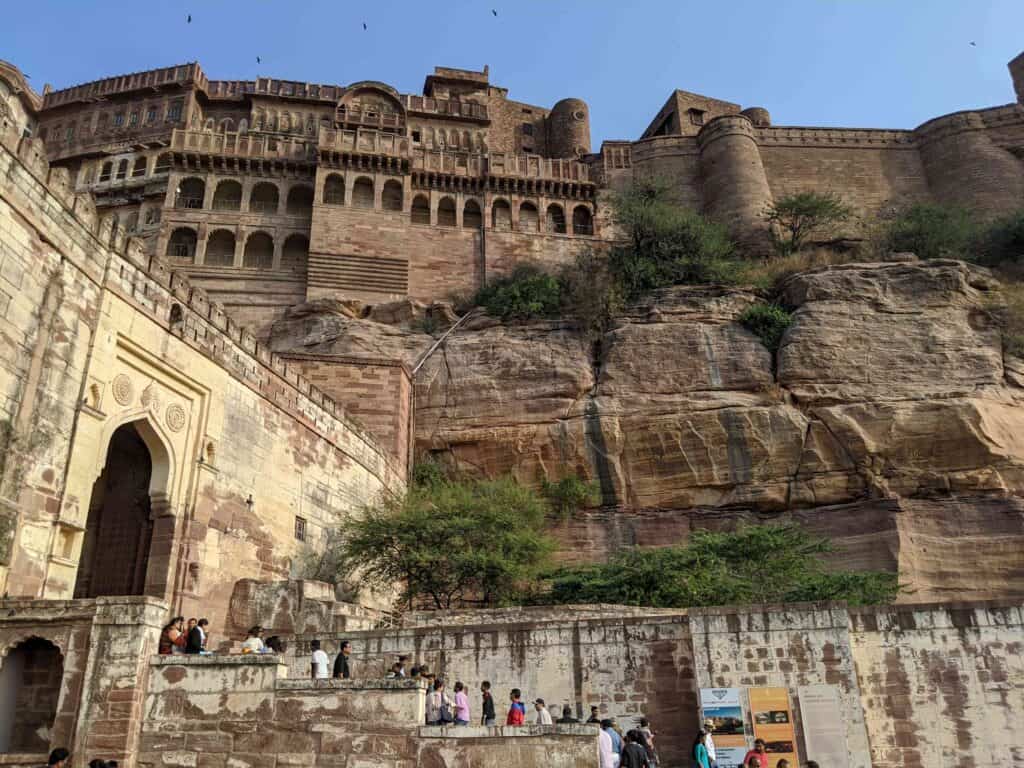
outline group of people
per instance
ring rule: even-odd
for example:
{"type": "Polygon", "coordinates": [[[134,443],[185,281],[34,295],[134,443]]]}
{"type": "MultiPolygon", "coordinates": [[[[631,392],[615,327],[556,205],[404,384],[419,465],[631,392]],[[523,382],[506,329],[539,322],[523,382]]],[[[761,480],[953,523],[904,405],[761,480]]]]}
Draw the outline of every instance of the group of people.
{"type": "Polygon", "coordinates": [[[158,652],[162,655],[169,655],[178,653],[206,655],[210,653],[207,648],[209,620],[205,618],[188,618],[187,626],[183,616],[176,616],[162,629],[159,641],[158,652]]]}
{"type": "Polygon", "coordinates": [[[658,759],[654,744],[655,736],[647,718],[641,718],[639,728],[631,729],[623,733],[613,718],[597,719],[597,707],[591,707],[591,722],[599,722],[599,744],[600,768],[657,768],[658,759]]]}
{"type": "MultiPolygon", "coordinates": [[[[699,731],[695,740],[692,754],[695,768],[714,768],[717,764],[716,750],[712,734],[715,725],[709,720],[704,720],[703,729],[699,731]]],[[[744,768],[769,768],[770,763],[766,744],[763,739],[755,739],[753,750],[749,750],[744,757],[742,764],[744,768]]],[[[790,761],[784,758],[776,761],[775,768],[790,768],[790,761]]],[[[819,768],[818,763],[814,761],[808,761],[805,768],[819,768]]]]}

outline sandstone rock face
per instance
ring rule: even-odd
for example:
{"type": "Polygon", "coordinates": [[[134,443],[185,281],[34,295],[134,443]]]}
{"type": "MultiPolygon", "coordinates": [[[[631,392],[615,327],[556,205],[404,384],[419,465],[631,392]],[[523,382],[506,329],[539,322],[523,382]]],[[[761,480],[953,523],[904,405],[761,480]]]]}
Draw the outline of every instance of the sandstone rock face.
{"type": "MultiPolygon", "coordinates": [[[[837,563],[899,570],[914,599],[988,597],[1024,592],[1024,412],[1019,360],[1004,362],[997,316],[999,287],[985,271],[957,262],[900,262],[828,267],[791,277],[780,296],[794,316],[776,357],[736,320],[759,296],[740,290],[685,287],[663,291],[627,311],[597,345],[588,344],[567,321],[508,325],[480,316],[463,323],[423,364],[415,379],[417,451],[434,453],[466,470],[490,476],[510,473],[528,484],[574,472],[600,483],[603,506],[558,527],[567,558],[599,559],[620,546],[664,544],[684,539],[694,527],[726,528],[740,521],[790,517],[847,544],[837,563]]],[[[307,338],[336,355],[371,349],[418,362],[435,337],[362,319],[315,315],[300,322],[320,324],[307,338]]]]}

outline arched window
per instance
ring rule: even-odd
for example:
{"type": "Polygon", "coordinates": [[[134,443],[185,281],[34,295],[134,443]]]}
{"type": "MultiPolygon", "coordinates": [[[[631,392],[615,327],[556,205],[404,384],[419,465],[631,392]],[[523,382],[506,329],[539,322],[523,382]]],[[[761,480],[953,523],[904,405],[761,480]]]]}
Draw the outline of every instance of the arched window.
{"type": "Polygon", "coordinates": [[[274,244],[272,238],[265,232],[254,232],[247,238],[244,251],[243,266],[248,268],[271,269],[273,261],[274,244]]]}
{"type": "Polygon", "coordinates": [[[444,197],[439,201],[438,208],[438,225],[446,227],[455,227],[457,223],[456,218],[456,209],[454,200],[449,197],[444,197]]]}
{"type": "Polygon", "coordinates": [[[577,235],[593,235],[593,226],[592,215],[590,209],[582,205],[577,205],[573,212],[573,232],[577,235]]]}
{"type": "Polygon", "coordinates": [[[285,241],[283,248],[281,265],[282,269],[302,274],[306,273],[308,262],[309,241],[303,234],[292,234],[285,241]]]}
{"type": "Polygon", "coordinates": [[[314,198],[313,188],[303,185],[292,187],[289,192],[286,204],[286,211],[288,215],[299,216],[310,216],[312,213],[312,209],[314,198]]]}
{"type": "Polygon", "coordinates": [[[215,123],[213,118],[208,118],[204,125],[204,130],[207,132],[214,132],[215,123]]]}
{"type": "Polygon", "coordinates": [[[177,187],[175,203],[175,208],[198,209],[202,209],[205,193],[205,184],[203,180],[198,178],[188,178],[181,181],[177,187]]]}
{"type": "Polygon", "coordinates": [[[512,227],[511,208],[507,201],[499,199],[494,201],[492,208],[492,228],[496,230],[510,231],[512,227]]]}
{"type": "Polygon", "coordinates": [[[112,172],[112,162],[107,162],[103,163],[98,180],[100,182],[106,182],[110,181],[112,172]]]}
{"type": "Polygon", "coordinates": [[[231,132],[234,126],[232,118],[224,118],[219,125],[219,130],[222,132],[231,132]]]}
{"type": "Polygon", "coordinates": [[[121,181],[127,177],[129,163],[127,159],[122,159],[118,165],[116,178],[121,181]]]}
{"type": "Polygon", "coordinates": [[[242,193],[242,186],[238,181],[232,180],[225,180],[218,183],[214,193],[213,204],[213,209],[218,210],[239,211],[241,207],[242,193]]]}
{"type": "Polygon", "coordinates": [[[563,208],[555,203],[548,206],[546,214],[546,229],[548,233],[566,234],[566,222],[563,208]]]}
{"type": "Polygon", "coordinates": [[[414,224],[424,224],[429,225],[431,222],[431,214],[428,200],[425,195],[416,195],[412,202],[411,211],[411,222],[414,224]]]}
{"type": "Polygon", "coordinates": [[[481,229],[483,222],[481,209],[477,201],[470,199],[465,204],[463,214],[463,228],[468,229],[481,229]]]}
{"type": "Polygon", "coordinates": [[[269,213],[272,214],[277,213],[279,205],[279,194],[278,189],[274,184],[267,182],[262,182],[255,185],[251,193],[249,209],[253,212],[269,213]]]}
{"type": "Polygon", "coordinates": [[[134,162],[132,170],[132,178],[142,177],[146,175],[147,165],[147,157],[138,157],[134,162]]]}
{"type": "Polygon", "coordinates": [[[164,153],[158,156],[154,168],[154,174],[169,173],[171,166],[171,157],[170,153],[164,153]]]}
{"type": "Polygon", "coordinates": [[[208,236],[205,258],[205,264],[212,266],[233,266],[234,262],[235,242],[235,236],[231,231],[221,229],[213,232],[208,236]]]}
{"type": "Polygon", "coordinates": [[[384,210],[395,211],[401,211],[403,208],[403,190],[401,182],[392,179],[385,182],[382,191],[382,206],[384,210]]]}
{"type": "Polygon", "coordinates": [[[19,643],[7,653],[0,668],[0,695],[7,704],[7,722],[0,724],[0,751],[8,753],[46,753],[51,747],[51,734],[57,714],[63,678],[63,660],[60,650],[50,641],[37,637],[31,637],[19,643]]]}
{"type": "Polygon", "coordinates": [[[325,180],[323,195],[323,201],[325,204],[338,205],[343,205],[345,201],[344,197],[345,193],[345,184],[344,179],[341,175],[331,173],[325,180]]]}
{"type": "Polygon", "coordinates": [[[126,233],[133,233],[138,230],[139,214],[137,211],[130,214],[127,218],[125,228],[126,233]]]}
{"type": "Polygon", "coordinates": [[[246,134],[248,131],[248,121],[244,118],[239,121],[238,130],[238,134],[246,134]]]}
{"type": "Polygon", "coordinates": [[[363,208],[374,208],[374,187],[372,179],[364,176],[357,179],[354,184],[353,188],[352,201],[354,207],[363,208]]]}
{"type": "Polygon", "coordinates": [[[520,205],[519,214],[519,231],[533,233],[539,231],[539,216],[537,208],[533,203],[528,202],[524,202],[520,205]]]}

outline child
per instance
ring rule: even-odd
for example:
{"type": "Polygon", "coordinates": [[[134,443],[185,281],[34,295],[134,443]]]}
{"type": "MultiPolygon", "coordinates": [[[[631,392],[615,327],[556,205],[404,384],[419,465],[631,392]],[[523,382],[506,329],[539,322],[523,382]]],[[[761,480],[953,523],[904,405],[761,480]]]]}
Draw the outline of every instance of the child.
{"type": "Polygon", "coordinates": [[[506,726],[521,726],[525,724],[525,718],[526,710],[525,706],[521,701],[521,692],[519,688],[511,689],[510,696],[511,703],[506,722],[506,726]]]}

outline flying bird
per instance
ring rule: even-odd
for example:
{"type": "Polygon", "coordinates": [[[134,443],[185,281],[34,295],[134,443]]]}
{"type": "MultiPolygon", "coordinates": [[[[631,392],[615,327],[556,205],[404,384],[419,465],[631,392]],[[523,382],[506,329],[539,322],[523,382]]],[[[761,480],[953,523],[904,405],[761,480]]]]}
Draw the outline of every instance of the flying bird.
{"type": "Polygon", "coordinates": [[[976,47],[976,43],[973,41],[971,41],[970,44],[971,46],[976,47]]]}
{"type": "Polygon", "coordinates": [[[367,25],[364,21],[362,25],[364,31],[367,30],[367,25]]]}
{"type": "Polygon", "coordinates": [[[192,19],[192,16],[189,14],[187,17],[187,23],[191,23],[192,19]]]}
{"type": "Polygon", "coordinates": [[[498,15],[498,14],[496,10],[494,9],[492,9],[492,13],[496,18],[498,15]]]}

